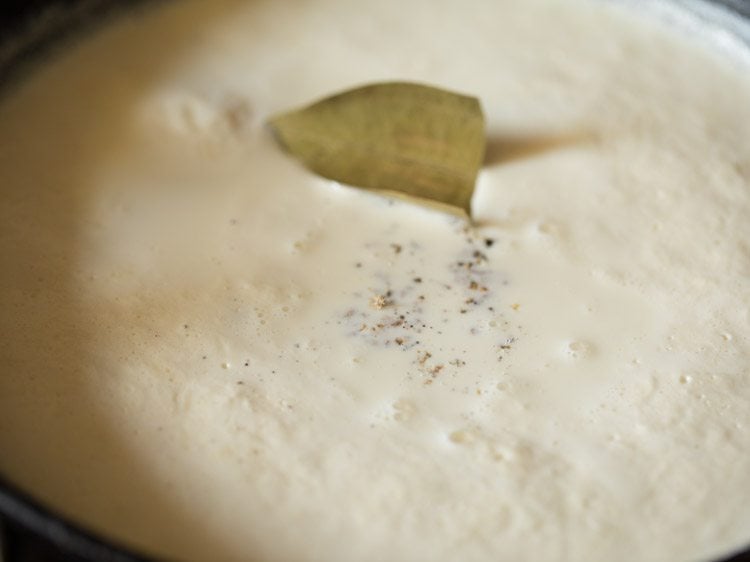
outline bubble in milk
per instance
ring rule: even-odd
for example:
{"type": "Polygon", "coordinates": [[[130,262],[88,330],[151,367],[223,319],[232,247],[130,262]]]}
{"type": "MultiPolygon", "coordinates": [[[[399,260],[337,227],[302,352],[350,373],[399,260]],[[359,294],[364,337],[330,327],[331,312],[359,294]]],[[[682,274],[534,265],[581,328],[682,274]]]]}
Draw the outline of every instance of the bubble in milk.
{"type": "Polygon", "coordinates": [[[584,340],[575,340],[568,343],[565,350],[568,356],[573,359],[583,359],[593,357],[596,353],[596,346],[592,342],[584,340]]]}

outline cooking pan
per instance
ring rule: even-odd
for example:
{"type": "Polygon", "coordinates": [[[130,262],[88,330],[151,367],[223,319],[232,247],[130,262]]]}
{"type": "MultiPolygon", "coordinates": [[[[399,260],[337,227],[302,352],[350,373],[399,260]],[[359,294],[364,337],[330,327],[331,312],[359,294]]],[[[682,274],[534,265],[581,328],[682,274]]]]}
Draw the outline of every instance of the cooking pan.
{"type": "MultiPolygon", "coordinates": [[[[134,562],[150,560],[147,555],[135,551],[106,537],[98,535],[67,519],[34,498],[32,490],[22,490],[0,473],[0,562],[134,562]]],[[[31,69],[35,60],[60,42],[78,34],[84,34],[91,26],[100,24],[103,19],[117,17],[126,11],[142,9],[145,4],[158,0],[0,0],[0,96],[8,83],[22,78],[23,74],[31,69]]],[[[750,21],[750,0],[715,0],[713,3],[750,21]]],[[[735,562],[750,561],[750,546],[746,549],[720,561],[735,562]]]]}

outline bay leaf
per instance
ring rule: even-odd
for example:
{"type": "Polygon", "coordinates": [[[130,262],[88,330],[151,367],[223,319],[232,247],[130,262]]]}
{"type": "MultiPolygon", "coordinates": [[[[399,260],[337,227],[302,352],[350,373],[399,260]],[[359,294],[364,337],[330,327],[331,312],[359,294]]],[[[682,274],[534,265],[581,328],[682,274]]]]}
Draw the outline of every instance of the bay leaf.
{"type": "Polygon", "coordinates": [[[322,176],[342,183],[373,190],[393,192],[458,208],[470,215],[470,201],[485,149],[485,125],[480,103],[476,98],[421,84],[402,82],[390,82],[367,85],[333,95],[303,108],[272,117],[268,123],[278,142],[309,169],[322,176]]]}

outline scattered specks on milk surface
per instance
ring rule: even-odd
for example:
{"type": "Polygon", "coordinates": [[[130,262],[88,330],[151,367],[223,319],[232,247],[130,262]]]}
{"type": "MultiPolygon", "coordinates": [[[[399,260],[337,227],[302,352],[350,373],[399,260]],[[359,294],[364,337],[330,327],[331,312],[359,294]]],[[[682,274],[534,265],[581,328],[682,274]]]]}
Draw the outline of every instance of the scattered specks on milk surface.
{"type": "Polygon", "coordinates": [[[517,329],[505,316],[502,289],[508,282],[502,272],[502,259],[496,267],[491,256],[495,240],[460,225],[453,228],[455,242],[442,252],[436,252],[425,243],[408,237],[366,241],[360,259],[351,266],[357,273],[357,282],[342,295],[342,301],[351,303],[342,310],[339,322],[345,334],[369,347],[403,356],[399,362],[407,367],[399,372],[405,385],[435,386],[450,392],[462,392],[468,377],[494,376],[492,372],[483,373],[480,365],[486,368],[488,354],[494,355],[494,363],[499,362],[511,352],[518,333],[517,329]]]}

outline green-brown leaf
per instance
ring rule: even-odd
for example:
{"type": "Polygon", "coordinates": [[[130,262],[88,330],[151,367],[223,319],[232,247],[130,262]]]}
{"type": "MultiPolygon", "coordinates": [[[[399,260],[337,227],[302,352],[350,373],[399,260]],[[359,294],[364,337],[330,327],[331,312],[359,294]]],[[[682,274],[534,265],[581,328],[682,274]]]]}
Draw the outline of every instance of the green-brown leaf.
{"type": "Polygon", "coordinates": [[[393,82],[368,85],[337,94],[301,109],[273,117],[270,121],[271,129],[284,148],[315,173],[342,183],[375,190],[392,191],[460,208],[470,215],[470,202],[485,146],[484,118],[478,99],[415,83],[393,82]]]}

